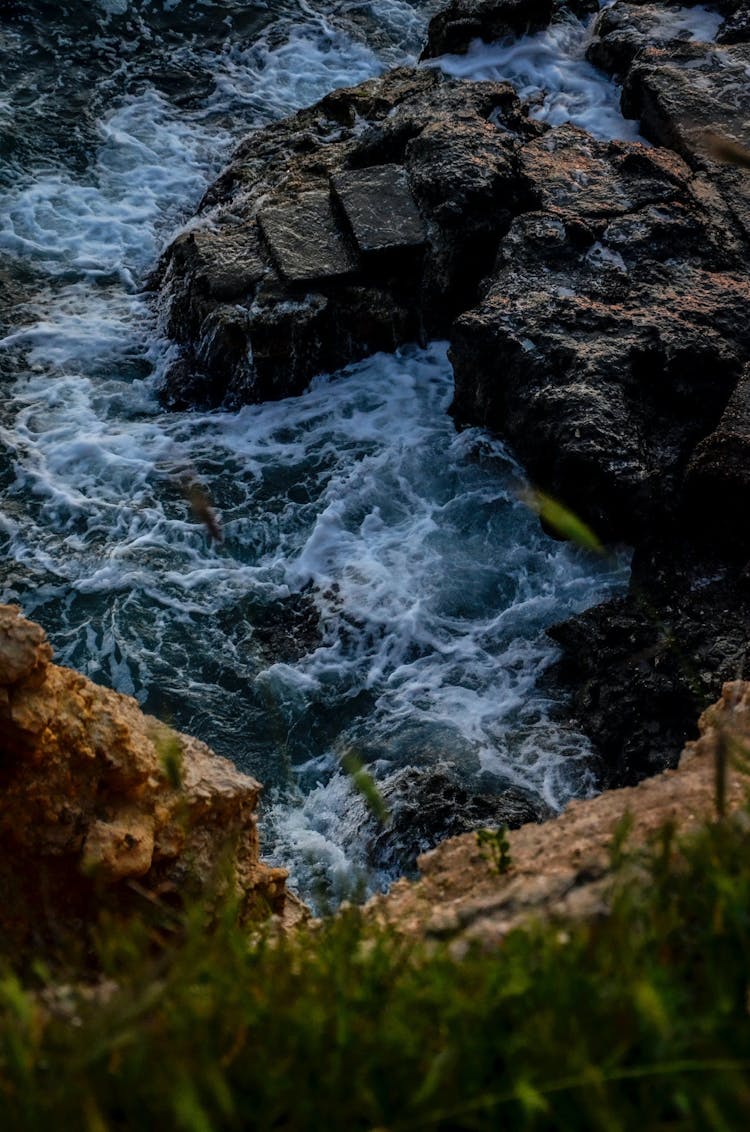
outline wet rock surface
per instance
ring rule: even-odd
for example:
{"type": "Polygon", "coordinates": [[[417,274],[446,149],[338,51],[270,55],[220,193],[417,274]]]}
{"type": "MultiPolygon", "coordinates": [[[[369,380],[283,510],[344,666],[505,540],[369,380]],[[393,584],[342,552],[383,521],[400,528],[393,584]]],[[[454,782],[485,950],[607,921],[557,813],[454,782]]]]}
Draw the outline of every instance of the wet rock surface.
{"type": "MultiPolygon", "coordinates": [[[[248,139],[208,194],[196,220],[167,252],[160,273],[167,328],[183,352],[166,381],[165,398],[172,405],[260,400],[300,392],[312,376],[375,351],[449,332],[456,382],[454,414],[460,424],[487,426],[509,442],[535,482],[573,508],[607,540],[636,545],[633,582],[627,599],[593,610],[554,632],[565,653],[559,671],[574,689],[576,716],[598,744],[611,782],[629,782],[675,760],[699,710],[719,692],[722,680],[749,674],[747,573],[748,423],[750,181],[745,170],[712,159],[711,133],[750,146],[747,45],[733,28],[745,9],[729,1],[713,7],[724,17],[724,44],[697,43],[666,18],[671,5],[620,3],[602,12],[590,53],[595,63],[624,78],[624,106],[655,145],[598,141],[570,124],[550,129],[529,118],[508,84],[455,82],[430,69],[401,68],[357,88],[335,92],[315,106],[248,139]],[[303,218],[317,209],[315,226],[303,218]]],[[[447,28],[474,7],[485,39],[552,19],[551,5],[498,3],[450,7],[435,18],[447,28]],[[499,18],[517,23],[495,32],[499,18]]]]}
{"type": "Polygon", "coordinates": [[[184,352],[167,377],[163,398],[171,405],[265,400],[301,392],[312,376],[379,350],[441,334],[486,272],[525,186],[518,172],[518,146],[542,129],[524,115],[511,87],[506,84],[462,84],[442,79],[436,72],[403,68],[354,89],[334,92],[315,106],[254,135],[239,148],[231,165],[208,193],[198,220],[169,248],[161,269],[167,330],[184,352]]]}
{"type": "Polygon", "coordinates": [[[675,755],[694,734],[694,713],[703,709],[723,680],[731,680],[748,671],[748,642],[750,638],[750,576],[742,560],[729,560],[717,549],[699,548],[685,535],[674,531],[672,536],[653,541],[636,549],[629,592],[625,597],[602,604],[550,631],[565,651],[557,671],[572,690],[574,711],[602,755],[604,783],[611,785],[630,784],[675,763],[675,755]]]}
{"type": "Polygon", "coordinates": [[[536,189],[537,208],[515,219],[500,249],[497,264],[478,304],[455,323],[451,356],[456,376],[455,413],[460,421],[484,424],[508,437],[533,479],[567,501],[603,536],[636,543],[681,508],[683,471],[696,444],[716,426],[750,349],[750,334],[744,313],[750,301],[750,281],[744,272],[744,251],[711,216],[693,192],[690,170],[673,154],[623,143],[597,143],[577,127],[561,126],[524,148],[521,165],[536,189]]]}
{"type": "Polygon", "coordinates": [[[461,784],[458,770],[443,763],[427,769],[409,767],[390,776],[381,787],[381,795],[389,816],[384,825],[368,817],[364,819],[362,835],[368,846],[368,859],[374,867],[397,873],[413,873],[418,856],[447,838],[472,830],[505,826],[512,830],[530,822],[540,822],[552,816],[552,811],[535,796],[509,784],[490,783],[487,793],[470,793],[461,784]]]}
{"type": "Polygon", "coordinates": [[[644,136],[656,144],[671,147],[710,182],[719,199],[746,236],[750,231],[750,199],[747,178],[740,170],[711,161],[711,138],[726,138],[746,146],[750,143],[750,85],[747,80],[750,51],[744,31],[748,21],[748,6],[730,1],[709,5],[709,11],[725,18],[714,43],[709,24],[705,23],[704,34],[693,38],[673,19],[672,5],[661,3],[636,3],[619,0],[600,14],[587,56],[594,64],[623,80],[622,108],[626,116],[638,119],[644,136]]]}
{"type": "MultiPolygon", "coordinates": [[[[532,920],[598,918],[607,914],[612,896],[612,834],[626,819],[629,830],[626,846],[631,850],[649,844],[667,824],[683,834],[716,815],[716,760],[728,736],[745,751],[750,743],[750,684],[735,681],[724,686],[720,700],[704,712],[699,722],[700,738],[685,747],[677,768],[646,779],[634,787],[607,791],[591,799],[571,802],[562,814],[542,826],[528,824],[508,835],[510,867],[501,874],[473,834],[452,838],[419,859],[420,879],[413,883],[404,879],[366,905],[367,915],[399,932],[428,940],[448,940],[457,957],[471,947],[493,948],[501,944],[508,932],[532,920]]],[[[729,820],[745,821],[746,781],[741,769],[729,766],[723,803],[729,820]]]]}
{"type": "Polygon", "coordinates": [[[465,52],[472,40],[479,38],[487,42],[540,30],[549,24],[555,11],[555,0],[453,0],[434,15],[430,23],[423,58],[432,58],[449,53],[465,52]]]}
{"type": "Polygon", "coordinates": [[[301,906],[285,889],[286,871],[267,866],[260,860],[256,816],[260,785],[200,743],[141,713],[135,700],[100,687],[79,674],[51,663],[52,651],[40,626],[24,619],[16,606],[0,606],[0,780],[4,802],[0,816],[0,932],[18,945],[32,941],[44,947],[72,932],[81,942],[103,908],[140,911],[153,901],[176,905],[187,896],[208,898],[228,882],[235,886],[247,918],[262,918],[273,912],[293,922],[301,906]]]}

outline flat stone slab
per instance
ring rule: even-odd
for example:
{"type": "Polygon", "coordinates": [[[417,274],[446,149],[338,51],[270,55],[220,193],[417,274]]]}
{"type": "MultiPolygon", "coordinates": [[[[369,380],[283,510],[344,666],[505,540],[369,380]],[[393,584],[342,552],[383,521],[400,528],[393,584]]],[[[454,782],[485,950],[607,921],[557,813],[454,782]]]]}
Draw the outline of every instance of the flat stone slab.
{"type": "Polygon", "coordinates": [[[405,169],[397,164],[385,164],[341,173],[331,179],[332,190],[348,220],[358,247],[363,254],[422,246],[425,242],[427,233],[423,219],[411,193],[405,169]]]}
{"type": "Polygon", "coordinates": [[[222,233],[217,233],[211,229],[195,232],[196,253],[204,263],[210,294],[216,299],[229,300],[243,296],[264,277],[268,267],[261,254],[258,229],[256,225],[242,225],[222,233]]]}
{"type": "Polygon", "coordinates": [[[261,210],[258,215],[260,227],[281,273],[290,283],[332,279],[354,273],[358,267],[358,259],[343,237],[334,217],[329,193],[322,190],[305,194],[287,205],[270,206],[261,210]]]}

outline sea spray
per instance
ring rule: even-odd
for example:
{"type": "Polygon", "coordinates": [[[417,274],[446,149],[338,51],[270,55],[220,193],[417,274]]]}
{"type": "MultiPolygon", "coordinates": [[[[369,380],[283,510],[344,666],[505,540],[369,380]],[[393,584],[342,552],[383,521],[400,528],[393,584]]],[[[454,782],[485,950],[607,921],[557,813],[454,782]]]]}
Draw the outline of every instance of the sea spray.
{"type": "MultiPolygon", "coordinates": [[[[150,711],[202,737],[264,781],[270,789],[263,834],[267,851],[287,865],[307,893],[319,884],[343,891],[359,875],[367,888],[380,886],[392,875],[366,868],[360,804],[340,766],[344,752],[356,751],[385,785],[403,768],[450,764],[468,790],[515,785],[555,806],[594,788],[587,742],[565,722],[565,704],[540,679],[556,655],[544,627],[620,589],[627,575],[625,561],[598,561],[548,537],[521,499],[522,473],[499,443],[476,429],[457,434],[448,414],[453,382],[443,343],[368,359],[292,400],[230,412],[164,414],[154,394],[172,347],[158,340],[154,302],[139,289],[161,246],[190,210],[242,134],[340,85],[356,82],[414,54],[419,15],[400,1],[386,6],[375,53],[335,10],[304,7],[270,20],[245,42],[220,37],[212,48],[171,37],[175,75],[197,59],[211,79],[188,92],[127,57],[93,83],[77,148],[50,114],[50,137],[60,135],[59,158],[20,146],[0,202],[0,246],[8,262],[40,281],[11,314],[2,352],[16,379],[0,415],[5,503],[0,525],[3,595],[46,625],[61,660],[139,698],[150,711]],[[221,520],[223,541],[212,540],[191,507],[186,482],[197,486],[221,520]]],[[[119,19],[141,18],[146,5],[104,8],[100,36],[116,36],[119,19]]]]}

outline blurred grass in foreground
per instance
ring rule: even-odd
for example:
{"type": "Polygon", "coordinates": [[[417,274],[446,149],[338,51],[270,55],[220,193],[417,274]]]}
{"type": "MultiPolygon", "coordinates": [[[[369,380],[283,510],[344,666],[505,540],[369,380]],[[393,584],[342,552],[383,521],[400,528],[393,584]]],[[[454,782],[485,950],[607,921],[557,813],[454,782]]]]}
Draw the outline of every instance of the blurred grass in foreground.
{"type": "Polygon", "coordinates": [[[613,841],[614,895],[611,915],[581,924],[551,923],[513,932],[499,951],[452,959],[447,944],[428,947],[368,927],[356,908],[294,938],[249,941],[229,905],[209,931],[204,908],[141,924],[101,923],[98,958],[103,977],[87,989],[39,966],[22,980],[7,963],[0,981],[0,1093],[3,1129],[147,1130],[290,1129],[406,1129],[685,1130],[738,1130],[750,1127],[750,813],[742,811],[678,843],[667,827],[648,851],[629,852],[624,831],[613,841]]]}

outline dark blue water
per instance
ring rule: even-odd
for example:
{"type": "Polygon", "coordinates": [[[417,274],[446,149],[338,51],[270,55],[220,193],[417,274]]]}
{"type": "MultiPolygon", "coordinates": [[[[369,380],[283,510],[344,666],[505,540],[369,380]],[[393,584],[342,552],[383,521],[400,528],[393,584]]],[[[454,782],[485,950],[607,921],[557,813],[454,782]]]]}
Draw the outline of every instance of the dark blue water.
{"type": "MultiPolygon", "coordinates": [[[[25,4],[2,18],[0,56],[6,78],[0,113],[5,159],[0,182],[0,374],[5,390],[1,411],[0,595],[46,626],[60,660],[138,699],[149,710],[204,739],[268,785],[264,832],[267,853],[291,867],[305,892],[318,880],[339,884],[364,868],[360,804],[339,768],[342,755],[355,750],[383,781],[403,767],[449,764],[467,787],[515,782],[556,805],[595,788],[586,740],[565,723],[565,702],[542,679],[556,655],[544,627],[609,595],[626,581],[624,563],[600,562],[549,538],[518,498],[523,476],[500,444],[475,429],[457,436],[447,412],[453,380],[443,344],[370,359],[340,375],[318,379],[302,398],[230,413],[165,414],[153,394],[170,348],[159,336],[157,310],[139,288],[164,243],[185,219],[237,140],[253,127],[417,52],[424,15],[405,2],[333,6],[103,1],[98,4],[25,4]],[[225,536],[216,544],[189,505],[195,489],[211,498],[225,536]]],[[[388,879],[370,870],[370,886],[388,879]]]]}

